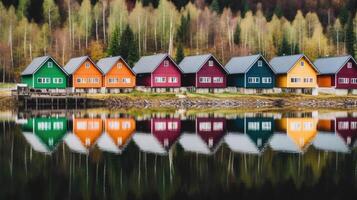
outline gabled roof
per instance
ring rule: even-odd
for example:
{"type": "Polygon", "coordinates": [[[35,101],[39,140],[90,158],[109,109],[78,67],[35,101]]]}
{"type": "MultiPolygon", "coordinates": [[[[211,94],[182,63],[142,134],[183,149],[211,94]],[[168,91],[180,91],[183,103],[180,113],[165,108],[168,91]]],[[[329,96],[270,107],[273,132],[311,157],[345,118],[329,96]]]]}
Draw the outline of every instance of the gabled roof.
{"type": "Polygon", "coordinates": [[[97,69],[103,73],[103,71],[99,68],[97,66],[92,60],[89,56],[81,56],[83,57],[78,57],[70,59],[67,63],[64,68],[68,74],[73,74],[81,65],[83,63],[88,59],[97,69]]]}
{"type": "Polygon", "coordinates": [[[118,154],[122,153],[122,149],[116,145],[112,138],[106,133],[105,133],[101,135],[98,140],[97,143],[98,148],[102,150],[102,151],[106,151],[112,153],[118,154]]]}
{"type": "Polygon", "coordinates": [[[134,141],[141,151],[146,152],[163,155],[167,154],[167,151],[157,139],[154,135],[140,132],[136,132],[133,137],[133,139],[134,141]]]}
{"type": "Polygon", "coordinates": [[[352,56],[348,55],[347,56],[343,56],[324,58],[320,58],[315,61],[314,64],[321,74],[334,74],[336,73],[352,58],[355,63],[356,63],[352,56]]]}
{"type": "Polygon", "coordinates": [[[31,132],[23,132],[23,134],[25,138],[27,141],[35,151],[46,154],[51,154],[51,150],[42,142],[41,141],[36,135],[31,132]]]}
{"type": "Polygon", "coordinates": [[[291,153],[304,153],[304,152],[300,147],[295,144],[293,140],[292,141],[286,133],[280,133],[278,132],[273,135],[269,143],[271,148],[275,151],[279,151],[291,153]]]}
{"type": "Polygon", "coordinates": [[[285,74],[289,72],[300,59],[304,57],[311,65],[317,72],[319,72],[317,68],[314,65],[308,58],[308,57],[303,54],[298,54],[296,55],[283,56],[275,57],[269,62],[276,74],[285,74]]]}
{"type": "Polygon", "coordinates": [[[247,153],[252,154],[261,154],[262,151],[257,147],[255,143],[251,140],[247,134],[228,133],[225,137],[224,139],[226,143],[231,150],[235,152],[247,153]]]}
{"type": "Polygon", "coordinates": [[[260,57],[265,61],[272,70],[274,72],[273,68],[270,65],[261,54],[255,54],[257,55],[243,56],[239,57],[235,57],[231,58],[229,62],[227,63],[225,67],[229,74],[236,74],[247,73],[252,66],[257,62],[260,57]]]}
{"type": "Polygon", "coordinates": [[[100,59],[97,63],[98,68],[102,71],[105,76],[119,60],[122,60],[125,64],[130,70],[133,74],[135,74],[128,64],[126,62],[121,56],[117,56],[113,57],[109,57],[100,59]]]}
{"type": "Polygon", "coordinates": [[[208,60],[209,60],[212,56],[215,60],[226,73],[228,73],[226,70],[212,54],[203,54],[205,55],[188,56],[186,57],[180,62],[179,67],[183,72],[184,73],[197,73],[208,60]]]}
{"type": "Polygon", "coordinates": [[[25,69],[21,74],[22,75],[29,75],[33,74],[49,59],[50,59],[66,74],[68,73],[61,67],[60,66],[51,56],[43,56],[41,57],[37,57],[32,60],[32,61],[25,69]]]}
{"type": "Polygon", "coordinates": [[[84,146],[79,138],[74,134],[72,134],[70,133],[65,136],[63,140],[70,149],[71,151],[83,154],[88,154],[89,152],[89,150],[84,146]]]}
{"type": "MultiPolygon", "coordinates": [[[[138,74],[139,73],[152,73],[160,64],[167,56],[176,66],[176,64],[167,53],[163,53],[165,54],[158,54],[147,56],[141,57],[139,61],[137,62],[133,68],[134,73],[138,74]]],[[[181,71],[180,67],[179,70],[181,71]]]]}
{"type": "Polygon", "coordinates": [[[318,149],[328,151],[338,152],[347,153],[350,151],[348,146],[346,145],[344,140],[338,134],[325,132],[319,132],[314,141],[313,142],[313,146],[318,149]]]}

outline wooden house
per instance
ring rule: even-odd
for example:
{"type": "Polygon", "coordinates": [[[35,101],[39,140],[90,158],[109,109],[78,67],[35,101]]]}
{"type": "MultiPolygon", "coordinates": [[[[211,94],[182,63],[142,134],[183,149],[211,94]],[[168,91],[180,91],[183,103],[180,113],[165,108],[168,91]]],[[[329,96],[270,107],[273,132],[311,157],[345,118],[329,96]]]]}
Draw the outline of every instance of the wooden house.
{"type": "Polygon", "coordinates": [[[167,92],[179,91],[181,84],[181,73],[182,73],[180,69],[173,60],[168,54],[156,54],[154,55],[141,57],[141,59],[137,62],[133,68],[134,73],[136,74],[137,82],[137,90],[149,91],[162,92],[168,91],[167,92]]]}
{"type": "Polygon", "coordinates": [[[240,91],[246,93],[251,93],[262,92],[266,93],[269,92],[273,92],[273,88],[275,87],[275,73],[270,65],[262,55],[258,54],[259,55],[252,55],[248,56],[236,57],[231,58],[229,62],[227,63],[225,67],[228,72],[228,78],[227,82],[228,87],[233,87],[233,89],[237,88],[241,88],[240,91]]]}
{"type": "Polygon", "coordinates": [[[128,92],[132,90],[136,85],[136,79],[135,74],[130,67],[125,61],[122,57],[118,56],[114,57],[110,57],[101,59],[97,62],[97,66],[100,68],[103,73],[103,87],[104,87],[106,91],[111,92],[117,93],[122,92],[128,92]]]}
{"type": "Polygon", "coordinates": [[[65,66],[64,68],[69,75],[69,84],[68,84],[72,89],[72,91],[79,92],[86,92],[95,93],[100,92],[100,91],[102,87],[102,79],[103,73],[100,68],[98,68],[96,64],[92,61],[90,57],[86,56],[82,56],[82,57],[73,58],[69,60],[69,61],[65,66]]]}
{"type": "Polygon", "coordinates": [[[319,91],[326,93],[331,93],[336,94],[345,95],[353,92],[357,94],[357,64],[355,60],[352,56],[348,55],[349,56],[344,56],[324,58],[317,59],[314,64],[319,71],[320,72],[318,76],[317,81],[319,87],[319,91]]]}
{"type": "Polygon", "coordinates": [[[319,94],[317,93],[317,79],[318,69],[314,65],[308,58],[308,57],[303,54],[297,54],[299,55],[282,56],[273,58],[270,63],[276,75],[276,86],[282,88],[285,92],[307,93],[311,93],[315,95],[319,94]]]}
{"type": "Polygon", "coordinates": [[[41,57],[38,57],[32,60],[32,61],[25,69],[21,74],[21,82],[27,85],[29,88],[42,89],[54,91],[59,91],[64,92],[67,86],[67,72],[50,56],[45,56],[41,57]]]}
{"type": "Polygon", "coordinates": [[[180,62],[179,66],[183,72],[182,85],[190,90],[198,92],[221,92],[225,91],[227,84],[227,76],[228,72],[226,70],[213,55],[209,54],[202,55],[190,56],[186,57],[180,62]]]}

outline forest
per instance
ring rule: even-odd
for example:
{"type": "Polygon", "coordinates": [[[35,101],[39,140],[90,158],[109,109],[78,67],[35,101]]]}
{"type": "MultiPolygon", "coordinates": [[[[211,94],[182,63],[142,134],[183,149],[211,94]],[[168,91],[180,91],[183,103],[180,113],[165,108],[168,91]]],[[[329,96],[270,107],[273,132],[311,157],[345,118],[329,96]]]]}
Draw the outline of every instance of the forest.
{"type": "Polygon", "coordinates": [[[0,0],[0,82],[14,82],[18,80],[21,72],[34,57],[50,54],[63,66],[70,58],[89,54],[95,61],[105,56],[121,55],[132,66],[141,56],[163,52],[168,52],[178,63],[184,56],[205,53],[212,53],[224,64],[233,56],[261,53],[269,59],[277,55],[304,53],[313,60],[320,57],[349,54],[356,56],[357,52],[357,0],[223,0],[0,0]]]}

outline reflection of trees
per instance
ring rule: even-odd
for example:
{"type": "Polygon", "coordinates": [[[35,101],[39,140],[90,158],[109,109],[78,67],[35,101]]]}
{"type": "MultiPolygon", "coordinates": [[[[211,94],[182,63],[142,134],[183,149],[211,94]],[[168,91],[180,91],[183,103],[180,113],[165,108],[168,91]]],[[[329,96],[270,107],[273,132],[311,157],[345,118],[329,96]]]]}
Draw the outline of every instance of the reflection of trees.
{"type": "MultiPolygon", "coordinates": [[[[351,154],[345,154],[327,153],[310,148],[304,155],[279,153],[267,149],[262,155],[237,154],[230,151],[224,144],[214,155],[210,156],[184,152],[179,144],[175,144],[167,156],[159,156],[140,152],[132,141],[121,155],[112,154],[93,149],[89,156],[70,152],[65,145],[60,144],[56,152],[48,156],[32,151],[20,133],[20,129],[11,127],[7,126],[0,138],[0,199],[12,199],[9,197],[27,198],[29,194],[33,194],[37,197],[46,199],[53,198],[65,199],[69,197],[83,199],[103,198],[118,199],[170,199],[174,198],[181,199],[194,198],[199,196],[218,197],[221,192],[239,193],[243,196],[248,194],[243,191],[254,191],[259,188],[266,191],[288,186],[299,189],[318,185],[322,181],[331,182],[335,185],[341,184],[347,180],[356,180],[356,169],[357,153],[354,149],[351,154]],[[11,149],[13,144],[13,155],[11,149]]],[[[356,187],[352,183],[349,187],[356,187]]]]}

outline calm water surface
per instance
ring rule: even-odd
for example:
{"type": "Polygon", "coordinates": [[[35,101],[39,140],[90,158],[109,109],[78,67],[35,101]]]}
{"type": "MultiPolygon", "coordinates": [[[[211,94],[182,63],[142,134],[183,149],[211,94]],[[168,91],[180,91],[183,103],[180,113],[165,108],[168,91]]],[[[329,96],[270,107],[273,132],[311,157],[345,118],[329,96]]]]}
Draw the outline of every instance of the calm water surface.
{"type": "Polygon", "coordinates": [[[17,113],[9,112],[0,112],[0,199],[263,199],[357,199],[357,113],[344,111],[338,112],[317,111],[301,112],[267,112],[253,113],[231,112],[224,114],[180,110],[169,112],[135,112],[125,113],[102,110],[57,112],[50,111],[17,113]]]}

